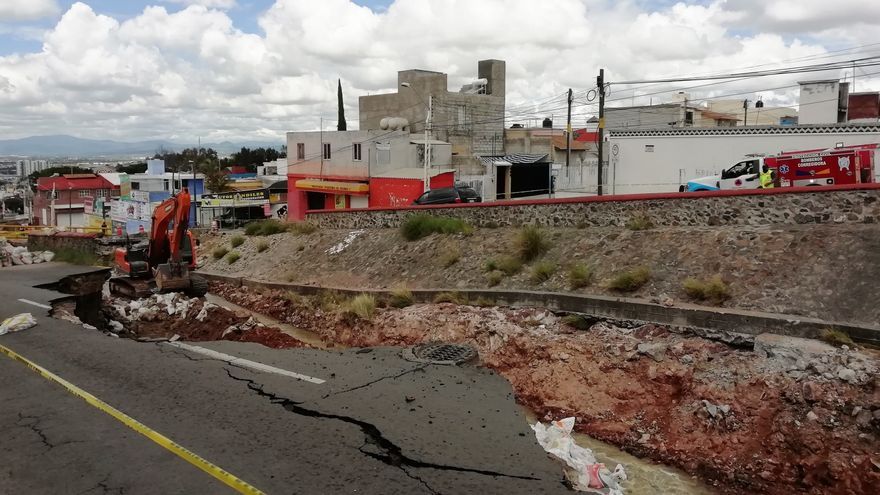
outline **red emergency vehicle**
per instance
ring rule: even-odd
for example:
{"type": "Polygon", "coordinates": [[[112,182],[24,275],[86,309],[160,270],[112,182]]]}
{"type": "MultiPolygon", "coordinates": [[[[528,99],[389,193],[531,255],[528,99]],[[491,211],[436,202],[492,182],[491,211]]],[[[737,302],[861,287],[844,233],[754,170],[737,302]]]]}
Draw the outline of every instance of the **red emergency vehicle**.
{"type": "Polygon", "coordinates": [[[783,187],[870,183],[875,182],[875,164],[879,143],[792,152],[785,152],[773,157],[766,158],[765,162],[768,167],[776,170],[778,180],[777,185],[783,187]]]}

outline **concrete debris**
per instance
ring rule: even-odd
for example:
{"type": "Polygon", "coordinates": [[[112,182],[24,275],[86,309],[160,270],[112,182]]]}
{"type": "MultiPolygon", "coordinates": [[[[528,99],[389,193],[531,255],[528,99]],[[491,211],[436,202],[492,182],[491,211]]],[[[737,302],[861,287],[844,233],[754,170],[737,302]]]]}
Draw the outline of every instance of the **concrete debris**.
{"type": "Polygon", "coordinates": [[[856,376],[857,376],[855,371],[851,369],[843,367],[840,367],[837,371],[837,377],[840,379],[849,383],[856,383],[856,376]]]}
{"type": "Polygon", "coordinates": [[[785,371],[793,378],[804,379],[808,377],[820,381],[828,381],[836,379],[854,385],[867,384],[878,371],[877,360],[862,352],[843,346],[839,349],[823,342],[817,340],[770,334],[761,334],[755,338],[754,351],[765,358],[768,367],[785,371]]]}
{"type": "Polygon", "coordinates": [[[25,246],[13,246],[4,239],[0,237],[0,266],[37,264],[40,263],[52,261],[54,257],[54,253],[50,251],[40,251],[30,252],[25,246]]]}
{"type": "Polygon", "coordinates": [[[658,362],[663,361],[666,355],[667,347],[665,344],[657,343],[652,344],[646,343],[640,343],[637,347],[637,352],[640,354],[646,355],[658,362]]]}
{"type": "Polygon", "coordinates": [[[207,318],[210,310],[219,306],[209,302],[205,302],[202,308],[196,316],[196,321],[203,322],[207,318]]]}
{"type": "Polygon", "coordinates": [[[810,421],[817,421],[818,419],[818,415],[812,410],[808,412],[806,416],[806,419],[810,421]]]}
{"type": "Polygon", "coordinates": [[[689,354],[685,354],[679,358],[679,361],[683,364],[688,365],[693,364],[694,360],[693,356],[689,354]]]}

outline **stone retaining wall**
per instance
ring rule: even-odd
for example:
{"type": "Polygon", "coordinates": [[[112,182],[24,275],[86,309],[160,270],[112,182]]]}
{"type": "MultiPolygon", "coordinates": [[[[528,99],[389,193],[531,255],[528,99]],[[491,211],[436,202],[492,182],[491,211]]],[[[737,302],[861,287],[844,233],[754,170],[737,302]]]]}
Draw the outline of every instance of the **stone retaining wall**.
{"type": "Polygon", "coordinates": [[[459,205],[406,208],[308,212],[305,219],[321,228],[357,229],[362,228],[397,228],[406,217],[416,213],[458,217],[475,226],[515,226],[527,224],[562,227],[607,226],[623,226],[636,215],[646,215],[655,226],[771,225],[825,223],[880,223],[880,185],[869,185],[814,188],[800,188],[702,193],[680,193],[579,198],[522,202],[502,202],[477,205],[459,205]]]}
{"type": "Polygon", "coordinates": [[[96,242],[97,235],[92,233],[59,232],[55,233],[29,233],[27,246],[29,251],[43,251],[47,250],[55,252],[61,249],[70,249],[88,252],[96,252],[97,243],[96,242]]]}

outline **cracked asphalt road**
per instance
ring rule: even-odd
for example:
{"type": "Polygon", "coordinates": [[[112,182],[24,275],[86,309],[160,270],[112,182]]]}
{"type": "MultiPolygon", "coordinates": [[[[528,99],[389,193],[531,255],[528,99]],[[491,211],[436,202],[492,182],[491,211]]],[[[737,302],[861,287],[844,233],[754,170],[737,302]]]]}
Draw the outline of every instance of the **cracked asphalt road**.
{"type": "MultiPolygon", "coordinates": [[[[477,367],[449,367],[409,362],[401,358],[398,349],[327,351],[305,349],[273,350],[258,345],[227,342],[197,343],[201,347],[325,380],[317,384],[253,370],[164,344],[148,344],[110,337],[47,316],[46,310],[17,301],[20,297],[45,305],[60,294],[31,287],[78,269],[56,264],[6,269],[0,275],[0,317],[30,311],[38,320],[37,327],[0,337],[0,344],[43,366],[266,493],[452,494],[465,493],[563,493],[561,468],[545,456],[515,404],[509,383],[490,371],[477,367]]],[[[209,475],[15,361],[0,354],[0,493],[224,493],[230,490],[209,475]]]]}

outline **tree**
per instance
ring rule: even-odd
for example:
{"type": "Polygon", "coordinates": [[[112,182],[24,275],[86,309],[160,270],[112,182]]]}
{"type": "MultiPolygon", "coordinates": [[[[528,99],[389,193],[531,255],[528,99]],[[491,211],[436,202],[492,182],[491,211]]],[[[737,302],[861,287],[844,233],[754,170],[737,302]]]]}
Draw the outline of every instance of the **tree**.
{"type": "Polygon", "coordinates": [[[255,172],[257,167],[262,165],[263,163],[277,160],[277,159],[286,157],[286,154],[273,148],[259,148],[251,149],[243,146],[240,150],[232,155],[227,163],[230,165],[244,166],[249,172],[255,172]]]}
{"type": "Polygon", "coordinates": [[[205,188],[212,193],[218,193],[230,190],[229,184],[230,180],[225,169],[220,165],[219,161],[212,159],[208,159],[201,162],[200,167],[205,177],[205,188]]]}
{"type": "Polygon", "coordinates": [[[137,174],[144,173],[147,169],[147,165],[144,161],[143,163],[125,164],[127,165],[117,164],[115,168],[118,173],[137,174]]]}
{"type": "Polygon", "coordinates": [[[338,90],[337,94],[338,98],[338,120],[337,131],[347,131],[347,125],[344,112],[343,95],[341,84],[341,79],[338,79],[338,90]]]}

